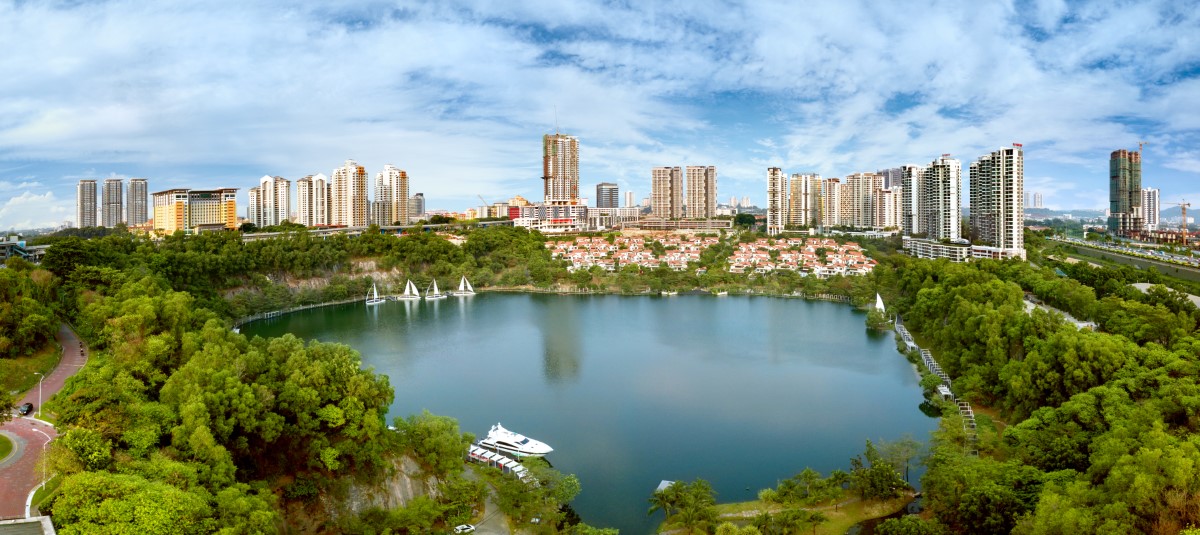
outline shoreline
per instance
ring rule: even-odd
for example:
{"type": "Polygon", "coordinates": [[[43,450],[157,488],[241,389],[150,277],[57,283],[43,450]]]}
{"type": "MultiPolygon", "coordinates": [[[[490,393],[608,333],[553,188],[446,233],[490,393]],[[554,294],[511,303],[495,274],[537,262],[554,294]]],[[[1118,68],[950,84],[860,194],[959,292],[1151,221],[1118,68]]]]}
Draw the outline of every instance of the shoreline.
{"type": "MultiPolygon", "coordinates": [[[[494,286],[476,289],[476,294],[489,293],[536,294],[551,295],[598,295],[639,296],[664,296],[651,291],[629,293],[609,290],[571,289],[546,289],[529,286],[494,286]]],[[[242,326],[256,321],[277,317],[296,312],[329,306],[347,304],[363,301],[362,297],[317,303],[260,313],[234,319],[228,327],[235,332],[239,332],[242,326]]],[[[854,307],[850,297],[831,294],[821,294],[809,295],[801,293],[782,294],[760,293],[749,291],[727,291],[727,296],[757,296],[845,303],[854,307]]],[[[725,297],[709,290],[693,289],[684,292],[680,295],[709,295],[713,297],[725,297]]]]}

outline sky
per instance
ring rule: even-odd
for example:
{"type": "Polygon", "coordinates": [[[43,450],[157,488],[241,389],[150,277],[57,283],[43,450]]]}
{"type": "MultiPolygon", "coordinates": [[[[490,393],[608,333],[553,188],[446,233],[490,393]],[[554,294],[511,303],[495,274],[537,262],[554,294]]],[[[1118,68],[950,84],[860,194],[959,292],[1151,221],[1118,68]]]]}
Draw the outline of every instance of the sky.
{"type": "Polygon", "coordinates": [[[1118,2],[1012,1],[786,1],[718,2],[546,1],[278,2],[0,1],[0,211],[0,230],[56,226],[75,219],[75,185],[80,178],[145,177],[151,189],[239,187],[241,204],[263,174],[296,178],[331,171],[350,158],[366,166],[372,177],[389,162],[409,172],[412,192],[425,192],[428,207],[458,210],[519,195],[541,199],[541,135],[558,131],[579,137],[581,195],[594,198],[594,184],[612,180],[641,199],[649,193],[651,167],[716,165],[720,201],[736,195],[764,205],[767,167],[830,177],[930,161],[947,152],[967,164],[992,150],[1015,142],[1024,144],[1026,191],[1042,193],[1047,207],[1104,209],[1107,198],[1109,152],[1145,141],[1143,186],[1161,188],[1163,202],[1200,199],[1200,2],[1192,0],[1118,2]]]}

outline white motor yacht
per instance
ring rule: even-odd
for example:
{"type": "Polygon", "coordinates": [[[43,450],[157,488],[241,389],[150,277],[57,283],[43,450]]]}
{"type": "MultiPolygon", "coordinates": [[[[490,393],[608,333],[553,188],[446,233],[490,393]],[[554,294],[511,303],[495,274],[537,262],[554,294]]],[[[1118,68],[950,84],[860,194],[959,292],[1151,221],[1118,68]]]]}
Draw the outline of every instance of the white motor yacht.
{"type": "Polygon", "coordinates": [[[487,436],[479,442],[480,447],[521,457],[541,457],[553,451],[551,447],[542,442],[524,436],[506,429],[498,423],[490,429],[487,436]]]}

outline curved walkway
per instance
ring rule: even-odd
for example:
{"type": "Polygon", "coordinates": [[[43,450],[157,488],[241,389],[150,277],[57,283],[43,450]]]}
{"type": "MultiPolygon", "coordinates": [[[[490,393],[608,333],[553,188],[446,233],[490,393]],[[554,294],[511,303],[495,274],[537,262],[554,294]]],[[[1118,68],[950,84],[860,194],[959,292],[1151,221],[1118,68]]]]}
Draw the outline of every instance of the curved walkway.
{"type": "MultiPolygon", "coordinates": [[[[32,490],[43,482],[42,474],[38,469],[45,445],[58,434],[52,424],[33,418],[42,407],[38,406],[32,416],[15,418],[0,427],[0,431],[13,438],[15,444],[20,442],[20,454],[14,447],[14,454],[0,468],[0,519],[25,517],[26,500],[32,490]]],[[[49,399],[63,388],[67,379],[78,371],[86,362],[86,351],[76,334],[65,324],[61,324],[56,339],[63,349],[63,356],[58,366],[46,376],[41,385],[41,402],[49,399]]],[[[39,391],[36,385],[18,401],[18,405],[28,402],[37,405],[39,401],[39,391]]]]}

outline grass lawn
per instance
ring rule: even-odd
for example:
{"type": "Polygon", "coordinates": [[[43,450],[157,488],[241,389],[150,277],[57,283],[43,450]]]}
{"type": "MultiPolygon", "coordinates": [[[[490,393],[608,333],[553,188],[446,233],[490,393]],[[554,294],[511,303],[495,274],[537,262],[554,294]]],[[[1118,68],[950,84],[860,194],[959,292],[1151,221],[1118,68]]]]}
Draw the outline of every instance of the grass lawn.
{"type": "MultiPolygon", "coordinates": [[[[883,501],[865,501],[857,500],[841,505],[836,508],[832,505],[823,505],[812,507],[803,507],[804,509],[817,510],[826,516],[829,520],[817,526],[815,533],[819,535],[842,535],[852,526],[862,521],[886,516],[900,510],[913,499],[910,494],[902,497],[883,501]]],[[[773,504],[769,505],[757,500],[753,501],[716,505],[719,517],[718,523],[728,521],[741,525],[749,525],[757,514],[762,511],[782,511],[783,507],[773,504]]],[[[854,498],[844,497],[839,501],[843,503],[854,498]]],[[[804,532],[812,533],[811,529],[804,532]]]]}
{"type": "Polygon", "coordinates": [[[47,483],[47,485],[38,489],[34,494],[32,501],[32,506],[36,508],[40,506],[43,502],[57,491],[63,480],[62,476],[54,475],[47,483]]]}
{"type": "Polygon", "coordinates": [[[0,435],[0,460],[1,460],[8,456],[11,452],[14,446],[12,442],[8,437],[4,435],[0,435]]]}
{"type": "Polygon", "coordinates": [[[23,393],[37,386],[39,378],[34,372],[49,373],[60,362],[62,354],[56,342],[51,342],[31,356],[11,359],[0,359],[0,389],[10,392],[23,393]]]}

